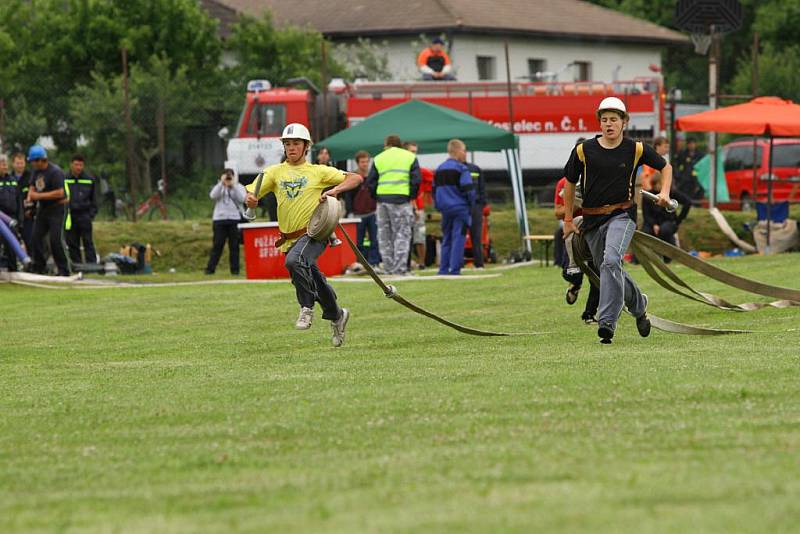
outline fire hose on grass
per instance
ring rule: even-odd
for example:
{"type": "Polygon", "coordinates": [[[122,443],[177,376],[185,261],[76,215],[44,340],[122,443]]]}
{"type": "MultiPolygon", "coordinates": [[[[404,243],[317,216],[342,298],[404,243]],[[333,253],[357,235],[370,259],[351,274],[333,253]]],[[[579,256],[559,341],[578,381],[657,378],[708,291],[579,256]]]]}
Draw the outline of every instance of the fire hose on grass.
{"type": "Polygon", "coordinates": [[[398,292],[396,287],[386,284],[376,273],[342,225],[338,223],[341,213],[341,205],[339,201],[329,197],[326,201],[321,203],[315,210],[307,227],[307,234],[315,240],[323,240],[328,239],[337,227],[354,253],[358,261],[374,281],[381,289],[386,297],[395,301],[414,312],[427,317],[465,334],[488,337],[504,337],[522,335],[537,335],[541,333],[509,333],[486,331],[472,328],[450,321],[403,298],[398,292]]]}
{"type": "MultiPolygon", "coordinates": [[[[753,311],[767,307],[782,308],[800,306],[800,290],[769,285],[734,274],[706,262],[689,254],[682,250],[651,235],[636,231],[631,242],[632,250],[647,274],[662,287],[683,297],[727,311],[753,311]],[[755,302],[735,304],[715,295],[696,290],[676,274],[661,257],[666,257],[716,281],[737,289],[759,295],[780,299],[767,303],[755,302]]],[[[648,313],[654,327],[668,332],[697,335],[714,335],[749,332],[742,330],[713,329],[693,326],[666,320],[648,313]]],[[[576,261],[593,284],[599,285],[599,274],[590,267],[591,253],[584,239],[581,237],[575,241],[576,261]]],[[[657,201],[657,196],[642,190],[642,197],[652,201],[657,201]]],[[[673,200],[667,211],[674,211],[678,204],[673,200]]]]}
{"type": "Polygon", "coordinates": [[[25,266],[29,265],[32,261],[31,259],[22,247],[13,230],[16,225],[16,221],[0,210],[0,233],[7,245],[11,247],[14,253],[25,266]]]}

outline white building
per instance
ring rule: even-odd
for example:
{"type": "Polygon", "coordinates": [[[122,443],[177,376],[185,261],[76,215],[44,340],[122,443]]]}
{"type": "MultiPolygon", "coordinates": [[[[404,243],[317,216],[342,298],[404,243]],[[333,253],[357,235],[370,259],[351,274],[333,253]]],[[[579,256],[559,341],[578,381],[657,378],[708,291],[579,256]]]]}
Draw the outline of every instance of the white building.
{"type": "Polygon", "coordinates": [[[245,14],[258,17],[269,9],[277,26],[285,24],[313,27],[336,42],[348,42],[364,36],[376,43],[385,43],[391,73],[396,81],[419,78],[414,60],[430,38],[440,36],[445,39],[459,81],[506,80],[504,44],[508,42],[511,79],[530,79],[538,73],[549,73],[561,81],[595,80],[608,82],[652,75],[651,65],[659,69],[664,46],[689,43],[684,35],[637,18],[579,0],[298,0],[210,0],[245,14]]]}

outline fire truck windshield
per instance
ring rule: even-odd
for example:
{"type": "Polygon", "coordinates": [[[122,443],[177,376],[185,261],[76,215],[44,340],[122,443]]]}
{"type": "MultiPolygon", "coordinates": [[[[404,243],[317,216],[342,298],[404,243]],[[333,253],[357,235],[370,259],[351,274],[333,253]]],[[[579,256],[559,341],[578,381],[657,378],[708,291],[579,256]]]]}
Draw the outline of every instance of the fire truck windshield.
{"type": "Polygon", "coordinates": [[[280,136],[282,131],[286,124],[286,106],[282,104],[264,104],[256,103],[251,108],[249,114],[244,113],[241,120],[245,121],[244,129],[240,126],[237,130],[247,136],[254,136],[275,137],[280,136]]]}

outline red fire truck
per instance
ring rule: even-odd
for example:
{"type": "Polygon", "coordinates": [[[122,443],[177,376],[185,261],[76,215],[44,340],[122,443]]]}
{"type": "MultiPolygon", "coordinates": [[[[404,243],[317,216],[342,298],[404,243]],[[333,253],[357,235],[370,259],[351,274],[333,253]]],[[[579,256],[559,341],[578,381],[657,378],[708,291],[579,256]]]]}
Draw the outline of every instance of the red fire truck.
{"type": "MultiPolygon", "coordinates": [[[[375,113],[410,99],[419,99],[468,113],[501,128],[510,129],[509,110],[509,86],[502,82],[360,82],[351,84],[335,81],[330,84],[328,92],[321,94],[312,88],[274,88],[265,80],[255,80],[248,84],[245,106],[233,137],[228,144],[228,159],[235,163],[244,180],[256,175],[263,167],[280,161],[283,149],[277,139],[286,123],[299,122],[311,125],[312,133],[318,139],[365,119],[375,113]]],[[[664,98],[662,80],[658,77],[643,77],[632,80],[609,83],[596,82],[521,82],[510,84],[513,113],[513,129],[520,137],[520,157],[526,177],[557,177],[578,137],[588,137],[599,133],[595,112],[598,103],[606,96],[617,96],[625,102],[631,117],[628,134],[633,137],[649,139],[664,131],[664,98]]],[[[507,163],[501,154],[474,153],[475,162],[487,171],[504,171],[507,163]]],[[[443,159],[441,155],[420,157],[420,164],[433,167],[443,159]]]]}

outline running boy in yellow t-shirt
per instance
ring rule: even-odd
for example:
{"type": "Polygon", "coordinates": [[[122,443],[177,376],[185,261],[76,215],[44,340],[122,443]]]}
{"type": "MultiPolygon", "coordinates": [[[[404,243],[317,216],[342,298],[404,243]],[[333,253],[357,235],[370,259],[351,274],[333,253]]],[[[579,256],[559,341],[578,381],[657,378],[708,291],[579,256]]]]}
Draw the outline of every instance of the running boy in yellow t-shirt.
{"type": "Polygon", "coordinates": [[[286,126],[281,137],[287,161],[264,169],[260,190],[255,191],[257,181],[247,186],[246,205],[251,208],[256,208],[259,198],[271,192],[276,194],[278,206],[278,221],[281,237],[276,244],[286,254],[285,265],[291,276],[301,310],[295,326],[299,331],[311,328],[314,303],[319,302],[323,311],[323,319],[330,320],[333,332],[332,343],[337,348],[344,343],[346,325],[350,315],[348,309],[339,307],[335,293],[318,267],[317,260],[328,243],[312,239],[306,233],[306,228],[315,209],[320,202],[325,202],[329,196],[336,197],[339,193],[359,187],[363,180],[359,174],[347,173],[332,167],[307,163],[306,156],[311,144],[311,138],[308,130],[303,124],[293,123],[286,126]]]}

